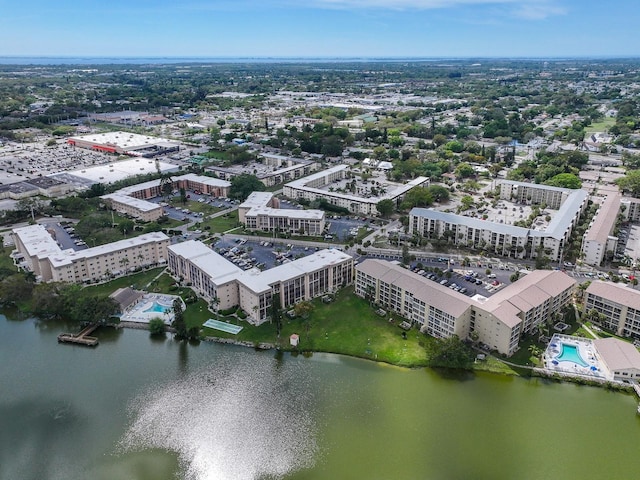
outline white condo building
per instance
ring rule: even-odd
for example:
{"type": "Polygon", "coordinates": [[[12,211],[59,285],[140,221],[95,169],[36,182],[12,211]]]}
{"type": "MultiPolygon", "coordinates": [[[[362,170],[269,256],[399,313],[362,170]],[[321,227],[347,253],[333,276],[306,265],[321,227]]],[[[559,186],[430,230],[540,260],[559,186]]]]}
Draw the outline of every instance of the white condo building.
{"type": "Polygon", "coordinates": [[[408,191],[417,186],[426,186],[429,182],[428,177],[418,177],[404,185],[399,186],[380,196],[368,198],[354,195],[341,193],[322,188],[327,186],[334,182],[347,178],[348,165],[340,165],[318,172],[306,177],[285,184],[283,188],[283,196],[295,199],[305,199],[309,201],[324,200],[331,204],[348,210],[352,213],[368,215],[378,215],[377,202],[387,199],[394,201],[396,205],[400,203],[408,191]]]}
{"type": "Polygon", "coordinates": [[[582,190],[571,190],[541,185],[505,181],[500,186],[501,198],[508,200],[514,199],[522,203],[537,204],[545,204],[550,208],[559,207],[546,229],[540,230],[487,221],[480,218],[454,214],[426,208],[413,208],[410,212],[409,233],[427,238],[447,238],[455,245],[489,251],[498,255],[517,258],[536,258],[540,250],[553,261],[560,261],[564,254],[564,249],[572,232],[586,208],[588,201],[588,193],[582,190]]]}
{"type": "Polygon", "coordinates": [[[253,192],[238,208],[239,220],[247,229],[271,232],[275,231],[316,236],[321,235],[325,227],[325,214],[323,210],[279,209],[279,201],[271,192],[253,192]]]}
{"type": "Polygon", "coordinates": [[[249,322],[258,325],[269,319],[273,296],[279,296],[281,308],[287,308],[302,300],[307,300],[339,289],[353,282],[353,257],[335,249],[322,250],[296,260],[265,271],[254,269],[244,271],[199,241],[188,241],[168,247],[168,266],[173,275],[191,283],[193,289],[207,300],[217,302],[217,308],[224,309],[239,305],[247,314],[249,322]]]}
{"type": "Polygon", "coordinates": [[[640,292],[632,288],[616,283],[596,280],[590,284],[585,293],[583,314],[587,314],[593,310],[604,316],[600,322],[603,327],[614,332],[619,336],[640,338],[640,292]]]}
{"type": "Polygon", "coordinates": [[[17,250],[13,256],[20,267],[34,272],[38,280],[45,282],[54,281],[78,283],[90,283],[137,269],[166,263],[169,238],[164,233],[154,232],[123,240],[77,251],[72,249],[62,250],[43,225],[32,225],[11,230],[17,250]]]}

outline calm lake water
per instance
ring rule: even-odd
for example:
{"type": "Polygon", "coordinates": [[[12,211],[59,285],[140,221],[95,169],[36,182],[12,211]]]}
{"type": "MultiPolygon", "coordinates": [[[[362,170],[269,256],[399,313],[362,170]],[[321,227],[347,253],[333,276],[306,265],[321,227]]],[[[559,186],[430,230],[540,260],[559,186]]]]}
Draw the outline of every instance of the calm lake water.
{"type": "Polygon", "coordinates": [[[192,345],[150,339],[147,331],[97,331],[101,344],[94,349],[57,344],[56,337],[62,327],[29,320],[9,320],[0,315],[0,479],[40,480],[109,479],[145,480],[182,479],[196,480],[291,479],[434,479],[567,479],[638,478],[640,429],[635,397],[593,388],[490,375],[445,376],[430,370],[406,370],[334,355],[319,354],[306,358],[205,343],[192,345]]]}

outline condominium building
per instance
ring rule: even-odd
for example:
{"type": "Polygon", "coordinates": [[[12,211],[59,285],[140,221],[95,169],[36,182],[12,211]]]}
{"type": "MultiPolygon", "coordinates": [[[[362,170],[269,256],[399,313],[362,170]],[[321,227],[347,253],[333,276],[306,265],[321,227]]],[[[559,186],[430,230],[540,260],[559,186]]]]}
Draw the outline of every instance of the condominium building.
{"type": "Polygon", "coordinates": [[[417,186],[426,186],[429,182],[428,177],[418,177],[404,185],[398,186],[379,196],[364,197],[328,190],[331,183],[347,178],[348,165],[340,165],[291,182],[284,185],[283,194],[287,197],[297,199],[305,199],[309,201],[324,200],[331,204],[348,210],[353,213],[368,215],[378,215],[377,203],[388,198],[398,205],[409,190],[417,186]]]}
{"type": "Polygon", "coordinates": [[[511,355],[517,351],[522,334],[534,332],[541,324],[551,319],[569,303],[576,282],[562,272],[542,270],[534,271],[487,299],[483,297],[469,297],[431,281],[394,263],[381,260],[368,259],[356,266],[355,293],[394,311],[413,322],[421,325],[421,330],[435,337],[446,338],[454,334],[464,339],[476,334],[478,340],[501,353],[511,355]]]}
{"type": "Polygon", "coordinates": [[[500,189],[500,198],[511,201],[515,203],[531,205],[544,205],[548,208],[559,210],[574,190],[563,188],[544,185],[506,180],[501,180],[499,185],[500,189]]]}
{"type": "Polygon", "coordinates": [[[229,167],[215,166],[207,166],[206,171],[213,173],[220,179],[229,180],[238,175],[245,173],[252,173],[267,187],[269,187],[294,180],[309,175],[318,169],[319,164],[316,161],[279,155],[262,153],[260,154],[263,164],[255,164],[249,167],[245,167],[233,166],[229,167]]]}
{"type": "Polygon", "coordinates": [[[155,203],[140,199],[117,192],[116,193],[108,194],[101,197],[111,209],[125,215],[147,222],[153,221],[157,220],[164,215],[163,207],[155,203]]]}
{"type": "MultiPolygon", "coordinates": [[[[112,209],[119,212],[144,221],[155,221],[164,214],[162,207],[155,203],[146,200],[166,194],[162,190],[160,180],[154,180],[122,188],[114,193],[105,195],[101,197],[112,209]]],[[[227,197],[231,184],[226,181],[211,177],[192,174],[187,174],[171,178],[171,191],[181,188],[216,197],[227,197]]]]}
{"type": "Polygon", "coordinates": [[[323,210],[279,209],[279,201],[271,192],[253,192],[238,208],[240,223],[244,224],[247,229],[272,232],[276,231],[316,236],[322,234],[325,228],[325,214],[323,210]]]}
{"type": "Polygon", "coordinates": [[[486,344],[502,353],[511,355],[517,351],[520,338],[525,334],[533,334],[543,325],[548,322],[553,322],[565,306],[571,305],[572,297],[577,281],[560,271],[548,270],[535,270],[497,292],[474,308],[475,315],[473,329],[478,335],[479,341],[486,344]]]}
{"type": "Polygon", "coordinates": [[[220,309],[226,309],[237,305],[247,313],[249,322],[258,325],[268,320],[274,296],[278,295],[281,308],[287,308],[302,300],[307,300],[334,291],[353,282],[353,257],[334,249],[322,250],[302,258],[265,271],[254,269],[243,271],[199,241],[188,241],[168,247],[168,266],[173,275],[191,283],[195,291],[209,301],[215,302],[220,309]]]}
{"type": "Polygon", "coordinates": [[[640,293],[636,290],[623,285],[611,282],[597,281],[592,282],[586,290],[583,314],[587,314],[594,310],[603,316],[599,322],[605,328],[614,332],[619,336],[640,338],[640,293]]]}
{"type": "Polygon", "coordinates": [[[551,202],[555,204],[562,199],[562,204],[545,229],[540,230],[487,221],[479,218],[453,214],[425,208],[413,208],[410,212],[409,233],[427,238],[447,238],[452,244],[489,251],[498,255],[517,258],[536,258],[541,252],[553,261],[560,261],[564,254],[564,249],[572,232],[587,206],[588,193],[581,190],[571,190],[545,186],[526,184],[526,190],[520,182],[507,182],[508,188],[501,188],[501,193],[508,197],[515,195],[517,199],[528,193],[534,195],[528,202],[544,203],[551,202]]]}
{"type": "Polygon", "coordinates": [[[614,234],[614,229],[616,225],[621,204],[621,195],[616,192],[610,192],[602,202],[588,229],[583,238],[581,248],[584,262],[589,265],[600,266],[605,258],[607,250],[615,254],[617,238],[614,234]]]}
{"type": "Polygon", "coordinates": [[[429,280],[394,263],[381,260],[368,259],[356,266],[355,293],[396,312],[411,321],[421,325],[421,330],[437,338],[447,338],[455,334],[462,338],[468,338],[473,301],[469,297],[429,280]]]}
{"type": "Polygon", "coordinates": [[[169,237],[159,231],[103,245],[76,251],[72,249],[62,250],[43,225],[32,225],[11,230],[17,250],[14,257],[20,267],[34,272],[38,280],[45,282],[52,281],[79,283],[89,283],[137,269],[165,263],[167,258],[167,248],[170,242],[169,237]]]}

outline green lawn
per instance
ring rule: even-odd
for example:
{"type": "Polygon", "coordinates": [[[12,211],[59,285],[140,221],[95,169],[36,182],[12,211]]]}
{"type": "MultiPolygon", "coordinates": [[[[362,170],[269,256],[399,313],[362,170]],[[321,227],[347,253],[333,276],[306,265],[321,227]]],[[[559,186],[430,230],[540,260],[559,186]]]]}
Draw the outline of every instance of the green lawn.
{"type": "MultiPolygon", "coordinates": [[[[424,344],[430,340],[415,329],[408,331],[406,340],[402,336],[402,330],[397,326],[399,319],[393,314],[394,323],[389,323],[388,317],[382,318],[374,313],[374,309],[364,300],[354,295],[351,287],[339,292],[334,303],[324,304],[318,299],[313,301],[315,308],[308,320],[298,319],[284,319],[280,340],[277,339],[275,325],[268,323],[255,327],[243,321],[229,320],[245,327],[239,334],[233,335],[207,328],[203,329],[203,335],[229,338],[256,343],[261,342],[274,343],[285,349],[290,349],[289,336],[294,333],[300,335],[299,350],[337,353],[376,360],[402,366],[414,367],[427,365],[424,344]]],[[[214,317],[202,314],[198,305],[192,317],[205,319],[214,317]]],[[[188,311],[190,315],[193,306],[189,306],[188,311]]]]}
{"type": "Polygon", "coordinates": [[[193,230],[197,229],[204,230],[208,225],[210,233],[222,233],[240,226],[238,222],[238,213],[237,210],[229,213],[222,216],[210,219],[206,219],[189,229],[193,230]]]}
{"type": "Polygon", "coordinates": [[[602,132],[607,131],[610,127],[614,125],[616,120],[612,117],[606,117],[599,122],[593,123],[585,128],[585,133],[590,134],[594,132],[602,132]]]}
{"type": "Polygon", "coordinates": [[[172,197],[169,199],[169,203],[178,208],[182,209],[186,208],[192,212],[196,212],[197,213],[201,212],[206,215],[213,214],[223,209],[214,207],[204,202],[193,201],[189,200],[184,204],[181,201],[179,197],[172,197]]]}
{"type": "MultiPolygon", "coordinates": [[[[100,295],[108,295],[119,288],[131,286],[134,288],[144,290],[149,283],[165,268],[161,267],[145,271],[144,271],[128,276],[117,278],[109,282],[98,285],[89,286],[84,289],[89,293],[100,295]]],[[[167,291],[166,293],[171,293],[167,291]]]]}
{"type": "Polygon", "coordinates": [[[17,268],[14,266],[13,261],[9,255],[10,255],[14,247],[5,247],[0,250],[0,270],[5,270],[8,272],[10,271],[17,272],[17,268]]]}

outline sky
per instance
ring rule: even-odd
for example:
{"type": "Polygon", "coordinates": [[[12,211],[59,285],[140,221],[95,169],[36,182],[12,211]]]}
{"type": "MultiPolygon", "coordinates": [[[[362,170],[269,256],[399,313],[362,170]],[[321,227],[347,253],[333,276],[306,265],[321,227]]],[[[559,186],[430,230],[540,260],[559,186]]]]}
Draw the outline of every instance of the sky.
{"type": "Polygon", "coordinates": [[[637,29],[640,24],[640,4],[635,0],[221,0],[0,0],[0,56],[135,57],[513,57],[640,57],[640,42],[637,38],[637,29]]]}

